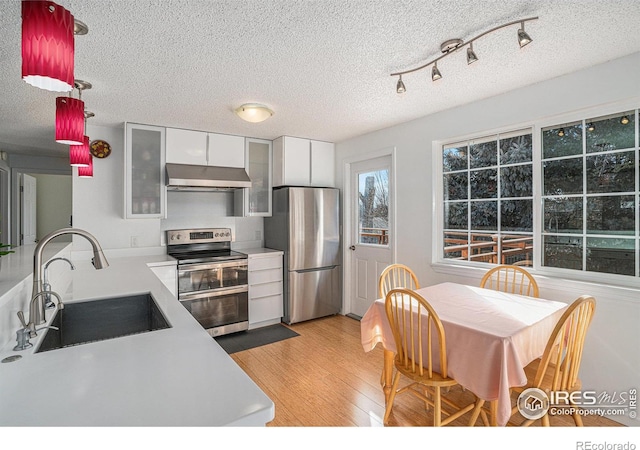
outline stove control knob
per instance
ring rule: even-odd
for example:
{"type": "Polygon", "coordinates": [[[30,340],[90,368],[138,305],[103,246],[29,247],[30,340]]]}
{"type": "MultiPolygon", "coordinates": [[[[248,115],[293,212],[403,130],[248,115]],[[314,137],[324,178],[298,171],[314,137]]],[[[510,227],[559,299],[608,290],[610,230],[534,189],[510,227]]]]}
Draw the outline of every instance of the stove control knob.
{"type": "Polygon", "coordinates": [[[225,235],[226,236],[228,237],[230,234],[230,232],[226,232],[225,235]]]}
{"type": "Polygon", "coordinates": [[[182,236],[179,234],[176,235],[176,240],[181,240],[182,236]]]}
{"type": "Polygon", "coordinates": [[[215,237],[218,237],[219,235],[219,233],[215,233],[215,237]]]}

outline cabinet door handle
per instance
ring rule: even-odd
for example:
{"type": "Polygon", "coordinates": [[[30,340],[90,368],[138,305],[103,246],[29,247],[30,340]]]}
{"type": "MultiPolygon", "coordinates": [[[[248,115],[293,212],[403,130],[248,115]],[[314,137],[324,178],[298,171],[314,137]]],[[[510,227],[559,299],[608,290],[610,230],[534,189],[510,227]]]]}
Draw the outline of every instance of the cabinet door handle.
{"type": "Polygon", "coordinates": [[[349,248],[350,250],[355,251],[356,249],[355,245],[351,245],[349,248]]]}

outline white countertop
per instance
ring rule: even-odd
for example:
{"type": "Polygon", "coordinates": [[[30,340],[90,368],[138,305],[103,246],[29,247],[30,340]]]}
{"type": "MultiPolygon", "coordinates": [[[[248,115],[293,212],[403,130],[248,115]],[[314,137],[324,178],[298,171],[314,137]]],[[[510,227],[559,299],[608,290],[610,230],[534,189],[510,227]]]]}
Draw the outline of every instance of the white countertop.
{"type": "Polygon", "coordinates": [[[31,341],[35,347],[19,352],[11,351],[15,343],[11,342],[0,349],[0,359],[18,354],[23,357],[18,361],[0,364],[0,426],[219,426],[230,425],[249,426],[262,425],[274,419],[274,404],[206,332],[151,271],[147,266],[173,263],[164,255],[140,257],[110,258],[108,268],[95,271],[89,262],[76,264],[69,290],[62,295],[64,302],[103,298],[150,292],[172,328],[34,354],[44,332],[31,341]]]}
{"type": "Polygon", "coordinates": [[[282,254],[285,252],[278,250],[276,250],[268,248],[247,248],[249,249],[245,249],[237,250],[240,252],[248,255],[249,256],[262,256],[262,255],[266,256],[278,254],[282,254]]]}

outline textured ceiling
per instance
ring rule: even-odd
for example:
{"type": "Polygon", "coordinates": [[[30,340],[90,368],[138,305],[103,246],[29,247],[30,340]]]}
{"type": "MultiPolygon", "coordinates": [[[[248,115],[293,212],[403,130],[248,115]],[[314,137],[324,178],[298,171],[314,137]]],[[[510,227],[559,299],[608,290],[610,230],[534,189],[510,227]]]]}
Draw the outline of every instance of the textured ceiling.
{"type": "MultiPolygon", "coordinates": [[[[640,51],[640,8],[636,0],[432,0],[426,1],[338,0],[212,1],[199,0],[60,0],[56,1],[89,26],[89,34],[76,37],[75,78],[91,82],[94,88],[82,94],[88,110],[94,112],[93,125],[119,126],[126,121],[210,131],[272,139],[285,134],[335,142],[577,70],[640,51]],[[534,42],[521,50],[516,43],[516,25],[480,38],[473,46],[480,60],[468,67],[462,50],[438,63],[443,79],[433,84],[427,69],[403,77],[408,91],[401,97],[394,92],[397,79],[389,76],[391,72],[410,69],[438,56],[440,43],[451,38],[468,39],[495,26],[532,15],[540,18],[525,25],[534,42]],[[245,102],[266,103],[276,114],[264,123],[249,124],[236,117],[232,110],[245,102]]],[[[0,0],[0,87],[4,95],[0,106],[0,150],[66,155],[67,147],[54,142],[55,97],[61,95],[31,87],[21,80],[21,35],[20,0],[0,0]]]]}

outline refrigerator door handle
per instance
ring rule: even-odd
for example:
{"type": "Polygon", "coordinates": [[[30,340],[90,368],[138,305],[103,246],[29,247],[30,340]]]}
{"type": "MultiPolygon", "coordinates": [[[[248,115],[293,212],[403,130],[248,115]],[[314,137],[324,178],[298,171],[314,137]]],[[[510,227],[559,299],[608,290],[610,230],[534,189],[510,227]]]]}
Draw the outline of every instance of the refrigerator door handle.
{"type": "Polygon", "coordinates": [[[291,271],[293,272],[300,273],[304,273],[320,271],[325,270],[332,270],[339,266],[337,265],[331,265],[333,266],[328,266],[317,268],[308,269],[296,270],[291,271]]]}

